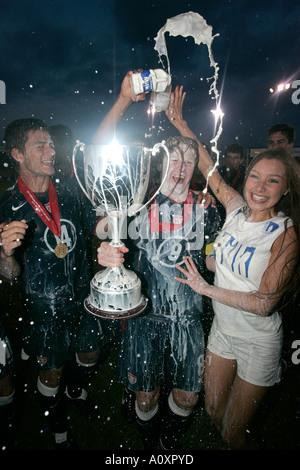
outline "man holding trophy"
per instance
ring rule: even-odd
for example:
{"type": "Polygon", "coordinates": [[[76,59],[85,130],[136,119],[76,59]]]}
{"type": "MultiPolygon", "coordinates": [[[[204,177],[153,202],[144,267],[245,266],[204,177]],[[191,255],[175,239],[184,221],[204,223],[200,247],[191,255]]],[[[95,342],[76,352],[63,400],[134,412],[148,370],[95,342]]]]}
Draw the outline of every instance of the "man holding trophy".
{"type": "MultiPolygon", "coordinates": [[[[196,259],[199,269],[203,268],[203,254],[205,247],[213,242],[219,226],[219,217],[215,208],[197,202],[198,196],[190,191],[189,185],[198,160],[197,144],[190,138],[176,136],[168,139],[165,145],[167,149],[161,148],[159,156],[162,162],[162,174],[163,182],[148,208],[144,208],[130,222],[126,245],[114,246],[107,242],[103,242],[98,250],[98,261],[100,265],[113,268],[120,266],[127,257],[131,259],[133,269],[137,272],[149,302],[144,311],[139,315],[126,320],[121,342],[117,372],[119,381],[136,394],[135,406],[137,423],[145,448],[170,450],[178,448],[180,438],[186,431],[191,422],[193,411],[198,400],[203,376],[204,354],[204,338],[200,318],[202,307],[202,296],[195,296],[191,290],[173,278],[179,275],[175,265],[184,263],[184,257],[191,256],[196,259]],[[167,406],[162,407],[160,399],[162,388],[168,393],[167,406]]],[[[120,94],[112,108],[100,125],[94,137],[94,144],[105,144],[114,136],[115,128],[132,102],[145,99],[145,94],[133,96],[130,86],[130,76],[133,72],[128,72],[123,81],[120,94]]]]}

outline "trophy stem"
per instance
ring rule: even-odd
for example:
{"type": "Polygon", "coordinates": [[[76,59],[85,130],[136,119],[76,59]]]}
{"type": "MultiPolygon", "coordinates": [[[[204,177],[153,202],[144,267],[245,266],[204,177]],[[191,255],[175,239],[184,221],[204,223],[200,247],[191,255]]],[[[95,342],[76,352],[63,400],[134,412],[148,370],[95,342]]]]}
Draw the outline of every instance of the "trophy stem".
{"type": "Polygon", "coordinates": [[[123,223],[125,219],[125,215],[123,214],[119,211],[113,211],[109,213],[109,219],[111,231],[112,234],[111,237],[110,245],[116,247],[120,247],[124,245],[122,241],[120,240],[121,236],[121,231],[123,223]]]}
{"type": "MultiPolygon", "coordinates": [[[[121,266],[107,268],[95,274],[91,282],[90,294],[85,300],[84,305],[87,311],[92,314],[101,318],[114,319],[124,319],[133,317],[141,314],[146,308],[148,301],[141,293],[141,282],[136,273],[127,269],[122,263],[121,266]]],[[[109,214],[110,226],[112,234],[111,246],[116,247],[125,246],[121,240],[121,229],[126,216],[122,211],[111,211],[109,214]]]]}

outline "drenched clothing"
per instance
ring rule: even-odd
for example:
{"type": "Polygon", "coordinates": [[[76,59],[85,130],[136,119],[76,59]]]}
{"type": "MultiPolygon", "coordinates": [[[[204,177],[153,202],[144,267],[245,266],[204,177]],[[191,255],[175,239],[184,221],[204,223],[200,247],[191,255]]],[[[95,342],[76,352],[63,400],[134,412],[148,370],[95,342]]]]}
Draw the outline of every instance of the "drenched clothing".
{"type": "Polygon", "coordinates": [[[143,315],[126,321],[120,352],[119,371],[120,381],[133,390],[149,391],[154,389],[168,377],[169,385],[188,391],[200,391],[203,372],[204,340],[200,317],[202,310],[202,297],[194,292],[190,287],[174,279],[175,276],[181,277],[181,272],[176,268],[176,264],[184,265],[183,256],[192,256],[199,269],[203,269],[203,248],[214,240],[219,224],[219,219],[216,209],[210,206],[207,210],[196,202],[197,196],[190,192],[185,202],[176,203],[160,193],[150,207],[133,220],[129,227],[129,235],[135,242],[133,269],[139,273],[145,293],[149,298],[149,307],[143,315]]]}
{"type": "Polygon", "coordinates": [[[281,350],[283,338],[282,337],[282,329],[275,333],[267,336],[262,336],[247,338],[239,338],[238,336],[228,335],[219,331],[214,323],[213,324],[209,336],[207,347],[209,351],[218,356],[231,360],[235,360],[237,364],[237,375],[244,380],[255,385],[266,387],[271,386],[280,381],[282,371],[281,350]]]}
{"type": "MultiPolygon", "coordinates": [[[[267,316],[263,316],[225,305],[213,300],[213,306],[215,315],[208,342],[208,349],[215,354],[225,358],[237,360],[237,374],[246,381],[261,386],[270,386],[279,381],[281,374],[281,356],[283,329],[281,315],[276,309],[267,316]]],[[[221,288],[244,292],[254,292],[258,290],[263,276],[267,268],[271,254],[271,249],[274,242],[293,221],[281,213],[275,217],[261,222],[247,222],[243,211],[240,207],[228,216],[220,234],[215,240],[214,249],[216,264],[215,285],[221,288]]]]}
{"type": "MultiPolygon", "coordinates": [[[[291,220],[281,214],[268,220],[260,222],[247,222],[241,208],[233,212],[228,216],[220,234],[215,241],[214,248],[216,262],[215,285],[222,288],[245,292],[258,291],[262,277],[267,268],[271,254],[270,250],[274,242],[284,230],[286,224],[291,226],[291,220]]],[[[281,328],[281,317],[279,312],[275,311],[265,317],[238,309],[213,301],[214,312],[216,317],[215,321],[219,329],[226,334],[243,337],[259,336],[276,333],[281,328]]]]}
{"type": "MultiPolygon", "coordinates": [[[[35,356],[37,365],[49,369],[60,367],[76,343],[76,352],[89,352],[99,349],[102,339],[101,323],[95,318],[84,311],[83,301],[89,291],[90,269],[87,248],[88,237],[93,233],[97,220],[95,211],[87,198],[83,196],[75,182],[64,179],[53,181],[57,196],[61,227],[60,240],[68,247],[68,254],[62,258],[56,257],[55,248],[59,241],[58,237],[50,230],[21,192],[18,183],[6,191],[0,202],[0,221],[26,220],[28,228],[21,246],[14,252],[23,270],[20,277],[25,316],[24,340],[23,347],[26,354],[35,356]],[[85,325],[79,329],[79,322],[85,325]],[[92,334],[89,338],[86,330],[92,334]]],[[[34,194],[37,199],[52,216],[48,191],[34,194]]]]}

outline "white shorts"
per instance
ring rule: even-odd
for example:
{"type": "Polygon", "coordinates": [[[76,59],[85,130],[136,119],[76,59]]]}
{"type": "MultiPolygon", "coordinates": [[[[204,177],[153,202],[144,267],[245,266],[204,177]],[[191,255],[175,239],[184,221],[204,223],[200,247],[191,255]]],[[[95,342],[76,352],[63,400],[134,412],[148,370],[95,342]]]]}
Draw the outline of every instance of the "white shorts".
{"type": "Polygon", "coordinates": [[[275,334],[266,336],[251,338],[243,338],[227,335],[218,331],[214,321],[209,335],[207,349],[214,354],[224,358],[237,361],[237,375],[242,379],[250,383],[260,386],[271,386],[280,381],[282,369],[282,361],[281,361],[283,337],[282,328],[275,334]]]}

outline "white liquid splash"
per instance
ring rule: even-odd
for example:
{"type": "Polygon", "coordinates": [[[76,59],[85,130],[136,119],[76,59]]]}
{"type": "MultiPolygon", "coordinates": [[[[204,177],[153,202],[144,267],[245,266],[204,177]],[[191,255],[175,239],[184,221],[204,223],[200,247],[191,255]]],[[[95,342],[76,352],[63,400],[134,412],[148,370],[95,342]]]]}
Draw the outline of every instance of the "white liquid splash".
{"type": "Polygon", "coordinates": [[[209,91],[209,94],[216,100],[215,123],[215,137],[211,140],[212,146],[212,150],[217,154],[217,161],[215,166],[218,166],[219,158],[219,151],[217,147],[217,143],[222,131],[223,112],[219,112],[220,108],[218,104],[219,99],[219,95],[217,87],[218,73],[219,69],[218,65],[214,59],[212,49],[212,43],[214,38],[220,34],[212,35],[212,27],[207,24],[205,20],[200,14],[191,11],[186,13],[180,14],[167,20],[166,24],[159,30],[155,40],[155,45],[154,49],[158,52],[160,61],[162,62],[162,56],[166,56],[168,67],[168,73],[171,74],[170,63],[167,50],[165,38],[165,33],[169,32],[170,36],[176,36],[180,35],[184,37],[193,37],[196,45],[204,44],[207,46],[210,63],[210,65],[214,70],[214,76],[207,79],[212,81],[209,91]],[[217,132],[216,131],[218,120],[219,122],[219,126],[217,132]]]}

